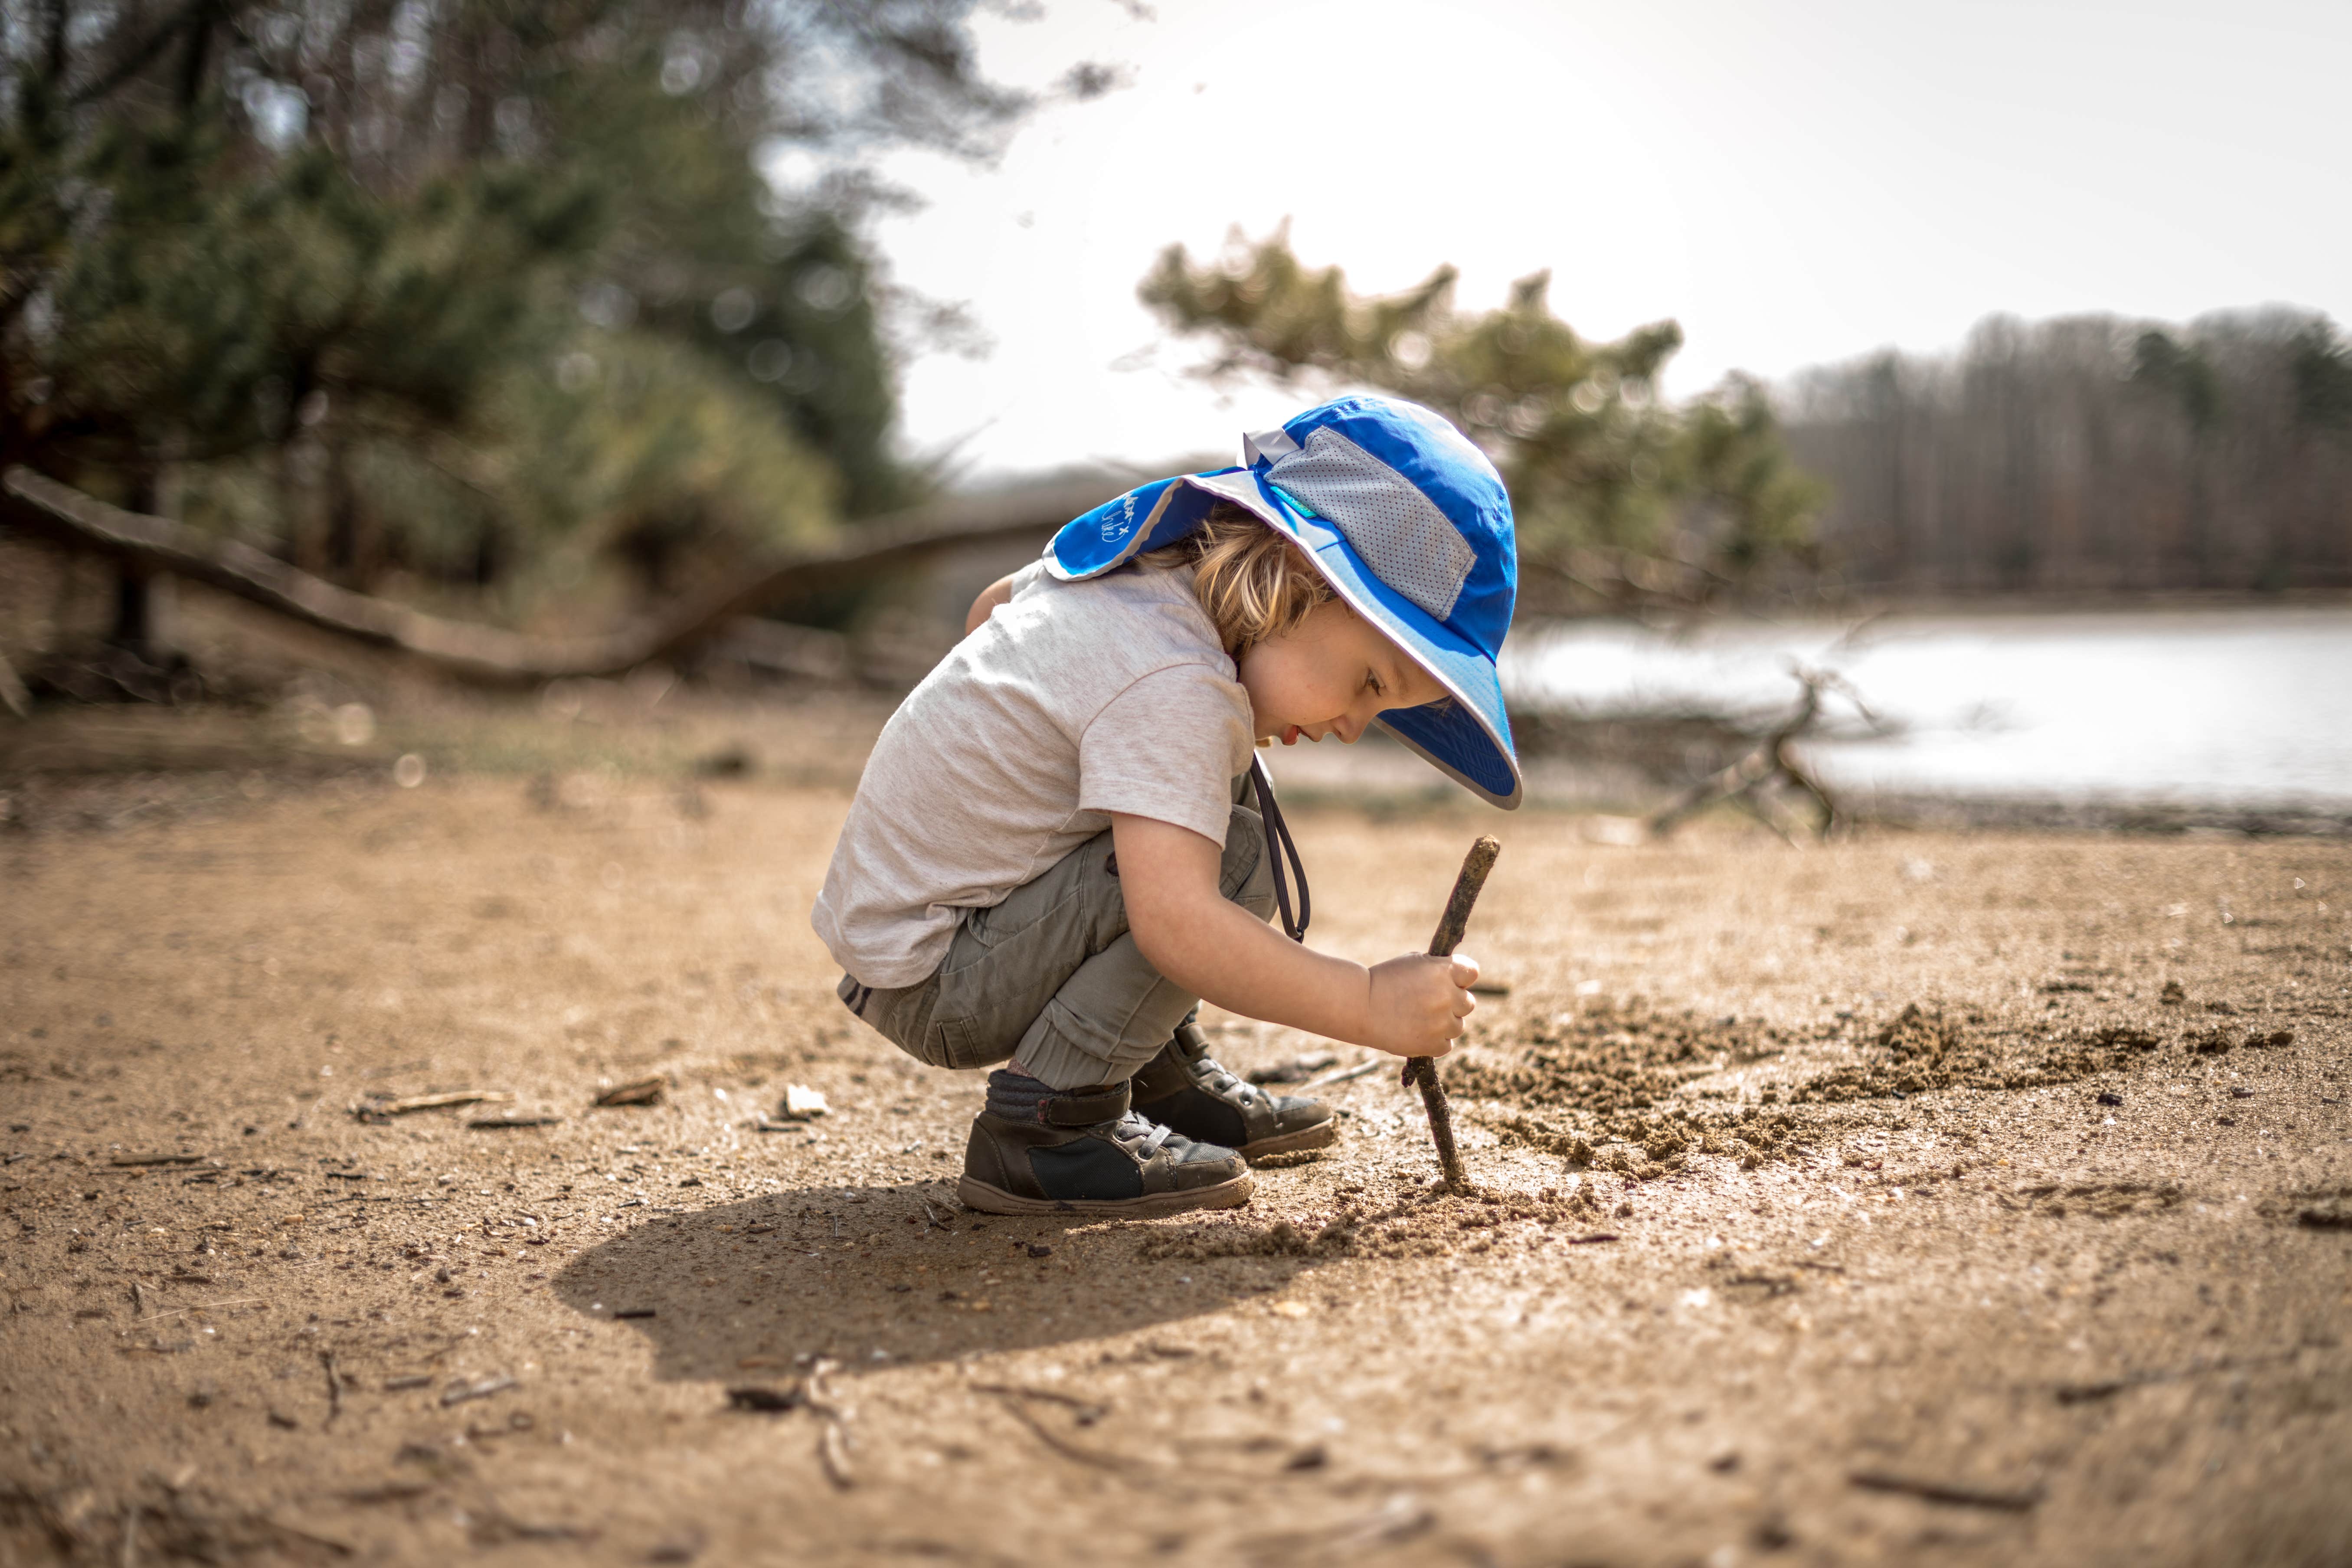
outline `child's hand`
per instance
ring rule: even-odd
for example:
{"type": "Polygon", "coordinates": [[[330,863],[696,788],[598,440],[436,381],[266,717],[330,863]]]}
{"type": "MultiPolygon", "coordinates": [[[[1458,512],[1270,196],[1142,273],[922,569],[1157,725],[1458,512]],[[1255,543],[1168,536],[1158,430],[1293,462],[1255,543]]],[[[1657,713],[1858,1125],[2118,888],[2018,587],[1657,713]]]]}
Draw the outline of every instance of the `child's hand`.
{"type": "Polygon", "coordinates": [[[1467,991],[1481,972],[1475,960],[1459,952],[1446,959],[1410,953],[1370,968],[1294,943],[1220,892],[1221,844],[1190,829],[1138,816],[1114,813],[1111,819],[1122,894],[1132,936],[1143,957],[1178,988],[1232,1012],[1402,1056],[1444,1056],[1476,1004],[1467,991]]]}
{"type": "Polygon", "coordinates": [[[1361,1043],[1400,1056],[1444,1057],[1465,1029],[1464,1020],[1477,1005],[1466,988],[1479,978],[1479,964],[1466,954],[1457,952],[1447,959],[1408,953],[1370,968],[1370,1020],[1372,1035],[1361,1043]]]}

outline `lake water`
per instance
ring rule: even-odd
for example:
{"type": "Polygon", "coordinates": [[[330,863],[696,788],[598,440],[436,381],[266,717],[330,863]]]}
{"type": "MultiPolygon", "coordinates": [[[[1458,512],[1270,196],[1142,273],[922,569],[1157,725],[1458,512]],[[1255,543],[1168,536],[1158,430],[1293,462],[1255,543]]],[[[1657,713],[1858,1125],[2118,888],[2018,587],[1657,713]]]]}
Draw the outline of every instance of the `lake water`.
{"type": "MultiPolygon", "coordinates": [[[[1888,739],[1826,738],[1807,742],[1807,753],[1833,784],[1896,793],[2178,805],[2339,807],[2352,801],[2352,606],[1890,616],[1867,624],[1723,619],[1675,635],[1618,622],[1581,622],[1520,630],[1504,658],[1506,683],[1516,703],[1568,707],[1592,715],[1679,707],[1721,712],[1785,709],[1795,697],[1789,661],[1838,670],[1899,733],[1888,739]]],[[[1862,729],[1847,704],[1832,701],[1841,736],[1862,729]]]]}

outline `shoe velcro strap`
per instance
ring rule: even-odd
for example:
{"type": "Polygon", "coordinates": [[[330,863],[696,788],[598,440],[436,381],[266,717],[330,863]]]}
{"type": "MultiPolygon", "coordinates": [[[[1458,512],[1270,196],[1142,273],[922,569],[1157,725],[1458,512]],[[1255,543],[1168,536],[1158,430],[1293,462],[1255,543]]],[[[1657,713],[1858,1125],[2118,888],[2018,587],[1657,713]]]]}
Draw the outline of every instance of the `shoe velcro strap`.
{"type": "Polygon", "coordinates": [[[1042,1120],[1051,1125],[1069,1127],[1088,1126],[1120,1119],[1129,1110],[1131,1100],[1129,1085],[1123,1082],[1098,1089],[1056,1093],[1040,1103],[1042,1120]]]}

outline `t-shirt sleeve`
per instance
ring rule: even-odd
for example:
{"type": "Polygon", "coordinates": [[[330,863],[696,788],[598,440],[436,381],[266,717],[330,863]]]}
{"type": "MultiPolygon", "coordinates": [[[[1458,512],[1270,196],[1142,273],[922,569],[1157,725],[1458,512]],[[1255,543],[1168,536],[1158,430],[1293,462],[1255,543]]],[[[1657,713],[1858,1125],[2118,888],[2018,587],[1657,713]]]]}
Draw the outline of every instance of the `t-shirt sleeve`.
{"type": "Polygon", "coordinates": [[[1145,816],[1190,829],[1221,844],[1226,839],[1234,777],[1248,765],[1252,744],[1246,695],[1240,685],[1204,665],[1188,664],[1162,668],[1134,680],[1101,709],[1081,735],[1079,808],[1145,816]]]}
{"type": "Polygon", "coordinates": [[[1047,558],[1042,556],[1012,574],[1010,581],[1010,596],[1015,596],[1046,577],[1047,558]]]}

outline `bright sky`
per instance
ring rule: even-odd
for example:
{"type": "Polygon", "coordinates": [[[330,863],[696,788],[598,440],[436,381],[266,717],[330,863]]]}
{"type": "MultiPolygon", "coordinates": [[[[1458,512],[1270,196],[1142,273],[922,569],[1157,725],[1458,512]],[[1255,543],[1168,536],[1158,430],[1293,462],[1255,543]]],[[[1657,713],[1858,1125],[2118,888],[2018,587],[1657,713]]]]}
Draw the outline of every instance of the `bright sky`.
{"type": "Polygon", "coordinates": [[[1286,216],[1304,260],[1344,265],[1358,289],[1390,291],[1454,262],[1465,307],[1496,304],[1510,279],[1549,267],[1554,308],[1582,332],[1601,338],[1671,315],[1687,336],[1667,390],[1687,396],[1737,368],[1771,376],[1890,345],[1923,352],[1952,348],[1981,316],[2103,310],[2169,319],[2273,301],[2318,308],[2352,325],[2352,138],[2344,124],[2352,3],[2282,0],[1158,0],[1156,16],[1134,16],[1113,0],[1055,0],[1043,21],[982,20],[983,64],[1000,79],[1041,86],[1079,58],[1118,61],[1132,73],[1125,90],[1038,116],[993,169],[903,156],[889,167],[930,204],[878,231],[898,279],[931,295],[967,301],[996,346],[979,363],[933,356],[907,374],[904,434],[917,451],[948,447],[983,473],[1232,450],[1239,429],[1278,422],[1298,398],[1261,389],[1225,398],[1194,380],[1133,297],[1136,284],[1168,243],[1213,254],[1232,225],[1261,236],[1286,216]]]}

